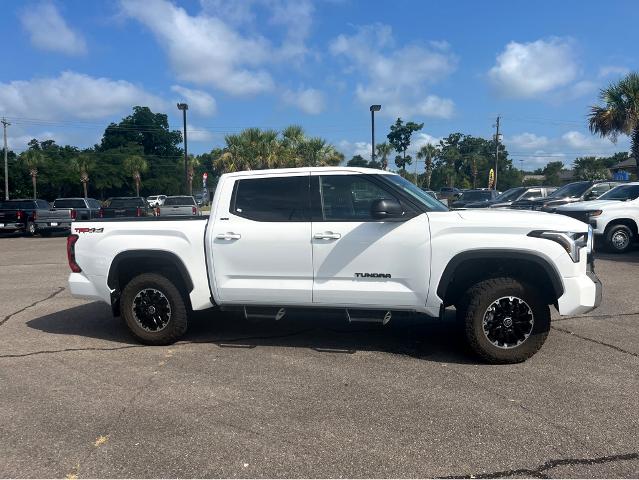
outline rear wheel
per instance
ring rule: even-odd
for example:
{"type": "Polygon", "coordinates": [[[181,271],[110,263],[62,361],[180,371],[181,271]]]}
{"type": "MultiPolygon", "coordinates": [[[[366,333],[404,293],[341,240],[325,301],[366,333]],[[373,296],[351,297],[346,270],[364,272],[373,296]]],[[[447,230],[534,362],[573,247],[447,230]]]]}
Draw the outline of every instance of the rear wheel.
{"type": "Polygon", "coordinates": [[[36,226],[34,222],[27,222],[25,234],[29,236],[33,236],[36,234],[37,230],[36,226]]]}
{"type": "Polygon", "coordinates": [[[606,245],[611,252],[618,253],[625,253],[631,248],[634,235],[632,231],[628,226],[621,224],[617,224],[609,228],[606,234],[606,245]]]}
{"type": "Polygon", "coordinates": [[[121,314],[133,335],[143,343],[151,345],[167,345],[175,342],[186,332],[188,324],[188,317],[185,302],[181,292],[172,282],[162,275],[154,273],[147,273],[133,278],[124,288],[121,299],[121,314]]]}
{"type": "Polygon", "coordinates": [[[467,291],[458,308],[458,314],[464,325],[466,338],[472,350],[487,362],[498,364],[522,362],[536,353],[544,343],[550,328],[550,314],[549,307],[535,288],[510,277],[500,277],[479,282],[467,291]]]}

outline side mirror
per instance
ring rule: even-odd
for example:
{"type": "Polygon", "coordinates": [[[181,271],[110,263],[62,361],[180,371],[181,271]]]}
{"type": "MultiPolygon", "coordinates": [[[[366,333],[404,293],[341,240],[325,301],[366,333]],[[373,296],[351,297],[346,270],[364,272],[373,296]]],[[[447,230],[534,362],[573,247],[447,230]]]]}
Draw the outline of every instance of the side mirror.
{"type": "Polygon", "coordinates": [[[398,201],[394,199],[377,199],[372,202],[371,209],[371,216],[376,219],[381,220],[387,219],[400,218],[404,213],[403,209],[398,201]]]}

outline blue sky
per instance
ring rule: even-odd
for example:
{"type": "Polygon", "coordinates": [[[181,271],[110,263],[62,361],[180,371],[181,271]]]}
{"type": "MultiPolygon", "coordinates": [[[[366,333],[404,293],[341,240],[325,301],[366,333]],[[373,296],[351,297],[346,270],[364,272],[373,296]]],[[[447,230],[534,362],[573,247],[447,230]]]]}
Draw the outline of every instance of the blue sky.
{"type": "Polygon", "coordinates": [[[562,160],[568,167],[577,155],[603,155],[628,148],[628,138],[621,137],[616,145],[588,133],[586,120],[589,105],[596,103],[598,90],[637,67],[636,27],[639,16],[634,1],[534,1],[383,2],[344,0],[210,0],[30,1],[4,0],[0,26],[5,38],[0,83],[0,114],[8,118],[10,147],[20,151],[30,138],[54,138],[59,143],[89,146],[97,142],[108,121],[119,121],[135,103],[168,113],[172,128],[182,128],[176,101],[189,102],[189,150],[199,154],[223,143],[223,136],[251,126],[280,129],[289,124],[301,124],[310,135],[326,137],[348,157],[356,153],[370,155],[370,103],[383,104],[376,118],[376,141],[382,141],[396,116],[425,123],[423,131],[415,137],[414,148],[456,131],[490,138],[497,113],[501,115],[504,141],[517,167],[536,168],[552,160],[562,160]]]}

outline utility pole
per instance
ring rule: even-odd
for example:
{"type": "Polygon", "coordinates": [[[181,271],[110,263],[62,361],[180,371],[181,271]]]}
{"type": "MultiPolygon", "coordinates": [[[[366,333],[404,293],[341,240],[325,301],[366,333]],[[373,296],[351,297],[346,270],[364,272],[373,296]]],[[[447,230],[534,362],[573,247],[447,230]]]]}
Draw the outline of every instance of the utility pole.
{"type": "Polygon", "coordinates": [[[500,135],[499,131],[500,127],[500,117],[498,114],[496,121],[495,128],[496,126],[496,136],[495,134],[496,148],[495,164],[494,173],[494,189],[496,192],[497,188],[497,182],[498,162],[499,148],[500,142],[499,135],[500,135]]]}
{"type": "Polygon", "coordinates": [[[184,103],[178,103],[177,108],[183,112],[183,129],[184,151],[184,191],[186,196],[190,194],[188,186],[189,185],[188,178],[188,164],[187,141],[187,133],[186,112],[188,109],[188,104],[184,103]]]}
{"type": "Polygon", "coordinates": [[[374,113],[381,110],[381,105],[371,105],[369,109],[371,113],[371,162],[375,162],[376,157],[375,152],[375,130],[374,117],[374,113]]]}
{"type": "Polygon", "coordinates": [[[4,169],[5,191],[5,200],[9,200],[9,194],[8,171],[8,159],[7,136],[7,126],[11,124],[3,117],[0,123],[2,123],[3,127],[4,135],[4,169]]]}

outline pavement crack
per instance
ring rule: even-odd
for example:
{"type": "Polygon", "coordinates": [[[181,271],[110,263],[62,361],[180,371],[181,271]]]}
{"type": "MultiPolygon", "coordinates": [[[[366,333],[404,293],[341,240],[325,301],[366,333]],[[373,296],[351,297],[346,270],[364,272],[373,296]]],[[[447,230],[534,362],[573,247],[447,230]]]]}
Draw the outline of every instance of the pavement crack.
{"type": "Polygon", "coordinates": [[[532,478],[549,478],[546,472],[560,466],[568,466],[587,465],[604,464],[632,460],[639,460],[639,452],[633,452],[631,453],[621,454],[591,458],[572,458],[550,460],[534,469],[524,468],[500,471],[489,473],[483,473],[467,475],[449,476],[445,476],[440,478],[501,478],[517,476],[524,476],[532,478]]]}
{"type": "Polygon", "coordinates": [[[585,315],[571,316],[561,317],[556,319],[551,322],[553,323],[561,322],[565,321],[578,319],[582,320],[586,320],[600,318],[622,317],[625,316],[635,316],[639,315],[639,312],[628,312],[624,313],[604,314],[591,315],[585,315]]]}
{"type": "Polygon", "coordinates": [[[555,326],[551,326],[551,328],[558,331],[578,338],[587,341],[603,346],[610,348],[622,353],[636,357],[639,357],[639,354],[634,352],[629,351],[615,345],[598,340],[578,334],[569,330],[555,326]]]}
{"type": "Polygon", "coordinates": [[[0,355],[0,359],[7,358],[19,358],[33,356],[38,355],[53,354],[69,352],[103,351],[115,351],[127,349],[138,348],[150,348],[145,345],[125,345],[127,346],[111,347],[95,347],[75,348],[71,348],[56,350],[41,350],[32,352],[17,354],[6,354],[0,355]]]}
{"type": "Polygon", "coordinates": [[[44,298],[36,301],[31,304],[4,317],[0,322],[0,326],[1,326],[14,316],[45,301],[49,300],[54,297],[61,293],[61,292],[65,290],[65,287],[59,287],[56,291],[44,298]]]}

